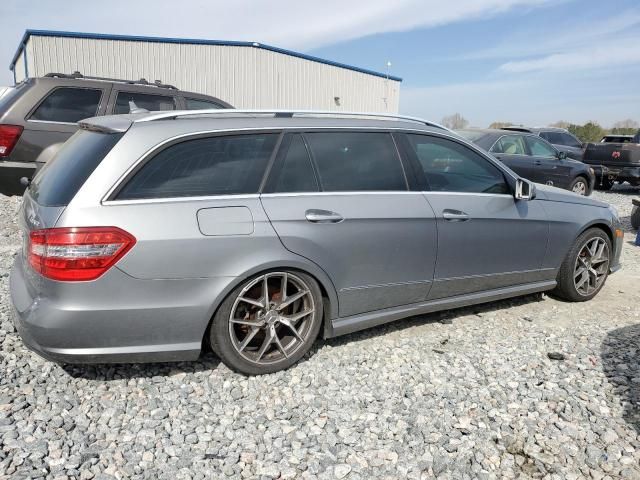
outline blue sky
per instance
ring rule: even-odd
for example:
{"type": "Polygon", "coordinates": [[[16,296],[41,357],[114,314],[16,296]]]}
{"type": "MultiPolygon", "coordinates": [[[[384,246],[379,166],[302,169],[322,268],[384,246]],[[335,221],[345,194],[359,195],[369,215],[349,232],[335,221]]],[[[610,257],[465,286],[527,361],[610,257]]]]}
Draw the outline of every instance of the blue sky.
{"type": "Polygon", "coordinates": [[[446,115],[460,111],[474,126],[485,126],[494,121],[541,125],[560,120],[578,123],[595,120],[606,126],[628,118],[640,121],[640,3],[636,0],[426,0],[388,0],[303,2],[298,0],[184,0],[180,3],[145,0],[134,2],[118,0],[97,3],[73,0],[63,2],[40,0],[1,0],[0,9],[0,84],[12,83],[8,64],[22,34],[26,28],[110,33],[258,41],[384,72],[387,61],[391,61],[390,73],[404,78],[401,88],[401,111],[438,121],[446,115]]]}

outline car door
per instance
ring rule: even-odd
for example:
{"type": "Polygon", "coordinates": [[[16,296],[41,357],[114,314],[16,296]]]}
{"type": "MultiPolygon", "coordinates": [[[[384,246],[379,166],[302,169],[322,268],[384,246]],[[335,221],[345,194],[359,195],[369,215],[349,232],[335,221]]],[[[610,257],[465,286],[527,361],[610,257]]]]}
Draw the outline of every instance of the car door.
{"type": "Polygon", "coordinates": [[[390,133],[359,131],[317,131],[287,135],[261,198],[265,211],[285,248],[308,259],[321,267],[333,281],[339,300],[339,316],[343,317],[424,300],[431,285],[436,259],[437,237],[434,213],[420,192],[408,190],[405,171],[390,133]]]}
{"type": "Polygon", "coordinates": [[[489,150],[497,159],[506,165],[519,175],[524,178],[534,181],[536,181],[536,173],[533,167],[533,161],[528,154],[523,136],[519,134],[509,134],[500,137],[489,150]]]}
{"type": "Polygon", "coordinates": [[[438,233],[438,255],[433,283],[428,298],[435,299],[495,289],[513,285],[531,283],[555,277],[554,270],[542,268],[547,246],[548,222],[544,209],[538,201],[515,201],[505,172],[479,152],[452,139],[422,134],[406,134],[407,149],[425,186],[424,194],[435,213],[438,233]]]}
{"type": "Polygon", "coordinates": [[[533,167],[536,172],[536,182],[543,183],[563,188],[567,188],[571,182],[571,169],[567,162],[558,158],[559,153],[551,144],[537,136],[533,135],[526,135],[525,139],[527,146],[528,152],[533,160],[533,167]]]}

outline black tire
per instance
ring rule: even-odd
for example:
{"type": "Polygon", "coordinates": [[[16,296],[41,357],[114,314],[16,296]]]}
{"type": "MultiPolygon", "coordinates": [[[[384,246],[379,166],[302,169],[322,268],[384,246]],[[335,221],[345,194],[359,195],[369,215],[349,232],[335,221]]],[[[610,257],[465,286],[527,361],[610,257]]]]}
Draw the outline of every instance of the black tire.
{"type": "MultiPolygon", "coordinates": [[[[581,302],[590,300],[597,295],[604,285],[609,272],[612,252],[612,246],[611,241],[606,233],[599,228],[591,228],[582,233],[576,240],[566,256],[560,268],[557,278],[557,285],[552,293],[565,300],[573,302],[581,302]],[[598,282],[593,290],[586,293],[579,291],[579,287],[577,287],[575,278],[580,261],[578,257],[589,242],[593,242],[596,239],[603,241],[607,249],[607,253],[606,268],[599,267],[604,271],[603,276],[598,282]]],[[[590,283],[593,277],[588,274],[590,283]]]]}
{"type": "Polygon", "coordinates": [[[631,217],[631,224],[634,229],[640,229],[640,207],[636,206],[634,206],[632,210],[631,217]]]}
{"type": "Polygon", "coordinates": [[[569,190],[573,191],[573,192],[583,196],[588,196],[592,193],[589,188],[589,181],[585,177],[581,176],[577,176],[572,182],[569,187],[569,190]],[[580,191],[575,191],[578,190],[580,191]]]}
{"type": "Polygon", "coordinates": [[[604,178],[599,181],[600,180],[596,180],[595,187],[596,190],[605,191],[609,190],[613,187],[614,183],[613,181],[608,178],[604,178]]]}
{"type": "Polygon", "coordinates": [[[211,348],[230,369],[246,375],[258,375],[271,373],[289,368],[303,357],[309,350],[318,336],[323,321],[323,307],[321,291],[316,281],[310,276],[301,272],[285,270],[280,270],[256,275],[245,281],[227,296],[214,316],[210,330],[209,340],[211,348]],[[250,286],[266,276],[270,279],[266,280],[269,299],[277,298],[278,293],[271,293],[273,288],[270,282],[282,277],[297,281],[307,289],[307,295],[300,300],[296,300],[291,306],[296,307],[297,301],[312,305],[314,313],[299,320],[298,325],[304,324],[296,336],[288,327],[276,322],[273,327],[267,323],[263,326],[238,325],[231,321],[231,314],[235,306],[234,318],[240,309],[248,315],[251,322],[265,322],[269,312],[275,311],[276,305],[266,310],[257,306],[244,306],[239,298],[241,294],[247,296],[253,290],[245,291],[250,286]],[[253,361],[246,356],[258,357],[261,348],[268,339],[270,328],[274,328],[284,336],[289,335],[288,344],[281,342],[282,338],[278,335],[278,340],[269,344],[267,352],[263,352],[264,356],[253,361]],[[237,335],[243,335],[251,338],[243,351],[237,335]],[[291,347],[290,355],[285,356],[285,352],[291,347]],[[253,334],[254,328],[259,330],[253,334]],[[302,340],[297,339],[298,334],[302,340]]]}

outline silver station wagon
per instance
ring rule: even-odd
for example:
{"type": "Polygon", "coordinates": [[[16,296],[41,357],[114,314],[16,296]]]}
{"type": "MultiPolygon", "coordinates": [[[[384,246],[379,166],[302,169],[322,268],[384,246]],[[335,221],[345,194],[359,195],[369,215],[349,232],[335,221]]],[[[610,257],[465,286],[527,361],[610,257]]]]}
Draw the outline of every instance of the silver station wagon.
{"type": "Polygon", "coordinates": [[[11,292],[17,327],[25,343],[46,358],[63,363],[175,361],[195,359],[209,347],[232,369],[247,374],[269,373],[289,367],[303,357],[317,337],[334,337],[405,317],[548,290],[569,301],[587,301],[600,291],[609,273],[619,269],[622,235],[616,211],[605,203],[523,180],[487,153],[443,127],[416,119],[378,115],[271,111],[213,110],[152,113],[93,118],[81,122],[79,130],[35,177],[25,193],[20,218],[25,240],[11,273],[11,292]]]}

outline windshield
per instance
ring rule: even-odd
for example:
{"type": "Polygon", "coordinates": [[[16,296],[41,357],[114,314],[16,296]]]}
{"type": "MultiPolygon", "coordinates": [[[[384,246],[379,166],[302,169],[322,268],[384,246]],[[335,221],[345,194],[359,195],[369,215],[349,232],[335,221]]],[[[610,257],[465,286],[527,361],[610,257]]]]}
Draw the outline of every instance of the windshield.
{"type": "Polygon", "coordinates": [[[107,134],[83,130],[79,130],[64,144],[60,150],[39,172],[34,179],[29,190],[34,201],[43,206],[66,206],[91,174],[122,136],[124,134],[107,134]]]}

